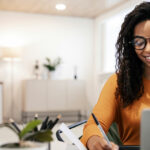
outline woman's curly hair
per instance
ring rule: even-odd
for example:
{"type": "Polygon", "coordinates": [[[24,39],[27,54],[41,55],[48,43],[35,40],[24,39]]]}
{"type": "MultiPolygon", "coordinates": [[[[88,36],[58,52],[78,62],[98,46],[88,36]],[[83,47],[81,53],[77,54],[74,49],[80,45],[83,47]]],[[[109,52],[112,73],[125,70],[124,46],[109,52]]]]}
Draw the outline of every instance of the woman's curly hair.
{"type": "Polygon", "coordinates": [[[116,66],[117,82],[117,86],[115,94],[116,98],[116,99],[120,99],[122,102],[124,107],[125,107],[131,104],[134,100],[138,100],[142,95],[144,91],[143,78],[143,71],[144,73],[143,65],[142,61],[138,58],[134,49],[134,48],[130,42],[133,38],[134,34],[134,30],[135,26],[141,22],[146,20],[150,20],[150,2],[143,2],[135,7],[135,8],[132,12],[127,15],[126,16],[122,25],[121,28],[117,41],[116,46],[117,50],[116,55],[116,66]]]}

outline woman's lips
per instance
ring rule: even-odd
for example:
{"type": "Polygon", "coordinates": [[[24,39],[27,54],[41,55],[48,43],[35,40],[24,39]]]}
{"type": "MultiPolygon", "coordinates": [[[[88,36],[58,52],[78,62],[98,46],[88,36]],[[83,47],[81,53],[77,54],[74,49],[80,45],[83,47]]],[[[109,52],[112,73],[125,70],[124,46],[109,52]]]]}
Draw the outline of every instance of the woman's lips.
{"type": "Polygon", "coordinates": [[[145,56],[145,60],[148,62],[150,62],[150,56],[145,56]]]}

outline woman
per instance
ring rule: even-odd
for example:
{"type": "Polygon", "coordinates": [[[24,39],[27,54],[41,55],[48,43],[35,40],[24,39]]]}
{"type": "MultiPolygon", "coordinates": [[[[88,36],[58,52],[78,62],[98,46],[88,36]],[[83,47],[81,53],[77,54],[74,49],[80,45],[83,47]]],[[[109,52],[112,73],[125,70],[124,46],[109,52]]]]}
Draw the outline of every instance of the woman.
{"type": "MultiPolygon", "coordinates": [[[[93,112],[101,124],[101,125],[106,133],[113,122],[116,122],[118,126],[121,139],[124,145],[140,145],[140,121],[141,113],[144,108],[150,108],[150,87],[150,69],[150,2],[144,2],[139,5],[137,5],[133,11],[126,16],[121,28],[118,39],[116,45],[117,50],[116,57],[116,74],[112,75],[108,80],[102,90],[98,101],[93,110],[93,112]]],[[[86,147],[90,150],[112,150],[119,149],[117,145],[112,142],[110,147],[102,136],[94,121],[91,115],[88,121],[84,128],[83,135],[81,140],[86,147]]]]}

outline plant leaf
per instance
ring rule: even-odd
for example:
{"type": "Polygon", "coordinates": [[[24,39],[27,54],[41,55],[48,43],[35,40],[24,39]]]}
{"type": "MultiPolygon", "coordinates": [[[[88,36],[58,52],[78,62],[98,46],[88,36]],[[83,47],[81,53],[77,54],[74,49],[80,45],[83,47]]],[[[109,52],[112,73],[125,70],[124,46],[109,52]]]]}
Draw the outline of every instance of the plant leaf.
{"type": "Polygon", "coordinates": [[[52,63],[51,62],[50,58],[47,57],[46,59],[48,63],[52,63]]]}
{"type": "Polygon", "coordinates": [[[61,58],[59,57],[55,59],[53,64],[55,67],[61,63],[61,58]]]}
{"type": "Polygon", "coordinates": [[[34,120],[30,122],[29,122],[22,131],[21,131],[19,135],[20,139],[22,139],[27,133],[31,131],[40,124],[41,124],[41,121],[39,120],[34,120]]]}
{"type": "Polygon", "coordinates": [[[20,144],[18,143],[7,143],[2,145],[1,144],[0,149],[3,148],[15,148],[15,149],[20,147],[20,144]]]}
{"type": "Polygon", "coordinates": [[[40,142],[49,142],[53,140],[52,135],[52,131],[49,129],[45,130],[43,130],[36,132],[26,134],[23,138],[23,140],[30,140],[40,142]]]}
{"type": "Polygon", "coordinates": [[[16,131],[16,129],[12,124],[8,123],[2,123],[4,124],[0,124],[0,127],[6,127],[10,129],[18,135],[19,138],[19,133],[17,129],[16,131]]]}
{"type": "Polygon", "coordinates": [[[44,64],[44,68],[45,67],[50,71],[54,71],[55,69],[55,67],[51,65],[47,64],[44,64]]]}

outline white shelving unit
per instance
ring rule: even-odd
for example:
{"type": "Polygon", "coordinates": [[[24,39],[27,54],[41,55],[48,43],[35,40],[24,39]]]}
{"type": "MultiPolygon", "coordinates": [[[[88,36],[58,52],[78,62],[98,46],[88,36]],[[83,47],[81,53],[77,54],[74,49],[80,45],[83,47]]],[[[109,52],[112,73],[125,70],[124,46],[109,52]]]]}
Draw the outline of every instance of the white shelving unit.
{"type": "Polygon", "coordinates": [[[61,112],[66,114],[67,110],[69,116],[69,112],[74,111],[82,112],[81,113],[85,111],[86,93],[85,95],[85,82],[81,80],[27,80],[25,81],[24,82],[24,91],[23,112],[29,115],[30,111],[31,113],[38,112],[42,113],[47,112],[61,112]]]}

